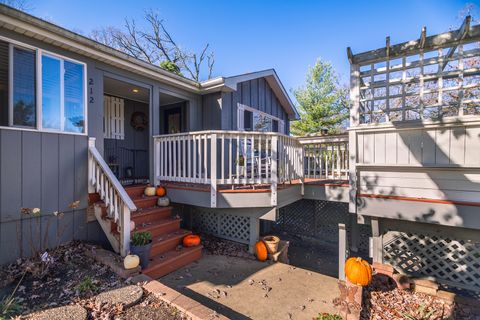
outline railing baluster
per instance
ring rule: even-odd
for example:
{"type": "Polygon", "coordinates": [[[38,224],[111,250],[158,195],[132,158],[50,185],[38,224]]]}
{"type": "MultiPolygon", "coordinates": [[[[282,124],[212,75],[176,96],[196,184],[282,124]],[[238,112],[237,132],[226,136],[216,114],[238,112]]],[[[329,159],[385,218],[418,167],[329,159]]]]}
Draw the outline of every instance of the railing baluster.
{"type": "MultiPolygon", "coordinates": [[[[112,246],[124,256],[128,254],[130,241],[130,212],[137,209],[120,183],[98,151],[95,147],[94,139],[90,139],[89,144],[89,158],[91,161],[88,180],[91,185],[89,189],[93,186],[106,206],[106,210],[108,217],[112,218],[122,231],[118,243],[112,242],[112,246]],[[118,208],[121,201],[124,205],[124,209],[120,212],[118,208]],[[114,245],[118,245],[117,249],[114,245]]],[[[158,152],[154,152],[154,156],[158,161],[158,152]]],[[[155,165],[156,174],[158,174],[159,167],[155,165]]],[[[158,144],[154,143],[155,148],[158,149],[158,144]]]]}

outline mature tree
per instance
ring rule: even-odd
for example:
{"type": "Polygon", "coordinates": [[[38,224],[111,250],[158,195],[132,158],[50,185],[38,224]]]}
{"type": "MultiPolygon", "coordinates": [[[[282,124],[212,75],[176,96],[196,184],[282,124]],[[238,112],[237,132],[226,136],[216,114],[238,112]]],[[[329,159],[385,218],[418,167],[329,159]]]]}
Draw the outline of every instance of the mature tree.
{"type": "Polygon", "coordinates": [[[92,31],[91,36],[94,40],[112,47],[125,53],[152,64],[158,65],[164,69],[185,76],[194,80],[199,81],[203,78],[211,79],[214,62],[214,57],[213,52],[209,50],[209,44],[206,44],[199,53],[192,52],[184,49],[176,42],[171,34],[167,29],[164,21],[158,14],[153,11],[147,11],[144,16],[147,26],[146,30],[137,26],[137,22],[133,19],[126,19],[124,29],[112,27],[106,27],[98,29],[92,31]]]}
{"type": "Polygon", "coordinates": [[[331,64],[320,59],[318,59],[313,67],[310,67],[307,73],[305,83],[303,86],[293,91],[295,97],[297,101],[297,107],[300,113],[301,119],[292,123],[291,128],[292,133],[296,135],[302,135],[319,133],[327,129],[329,133],[340,133],[344,127],[345,129],[349,111],[348,90],[345,86],[340,86],[338,76],[331,64]]]}
{"type": "Polygon", "coordinates": [[[32,9],[28,0],[0,0],[0,4],[3,4],[9,6],[18,10],[25,11],[29,11],[32,9]]]}

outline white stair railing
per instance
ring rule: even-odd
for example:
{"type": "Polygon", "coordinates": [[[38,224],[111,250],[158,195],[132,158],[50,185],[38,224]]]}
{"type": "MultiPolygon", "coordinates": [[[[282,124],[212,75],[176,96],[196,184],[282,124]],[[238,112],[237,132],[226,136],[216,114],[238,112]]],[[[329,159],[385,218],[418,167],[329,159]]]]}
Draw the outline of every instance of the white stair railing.
{"type": "Polygon", "coordinates": [[[89,138],[88,170],[89,192],[98,193],[105,204],[108,218],[117,224],[120,236],[119,243],[119,250],[122,256],[126,256],[129,252],[130,240],[130,220],[131,212],[138,210],[133,202],[96,148],[95,145],[95,138],[89,138]]]}

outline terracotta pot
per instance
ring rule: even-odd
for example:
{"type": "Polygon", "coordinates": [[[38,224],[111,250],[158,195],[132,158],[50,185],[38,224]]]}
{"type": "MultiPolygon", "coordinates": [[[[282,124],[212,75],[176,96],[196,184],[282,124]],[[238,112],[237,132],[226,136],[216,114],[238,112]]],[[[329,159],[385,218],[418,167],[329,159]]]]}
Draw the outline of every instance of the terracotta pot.
{"type": "Polygon", "coordinates": [[[276,236],[265,236],[263,239],[264,242],[266,246],[267,250],[269,254],[275,254],[278,250],[278,245],[280,241],[280,239],[276,236]]]}

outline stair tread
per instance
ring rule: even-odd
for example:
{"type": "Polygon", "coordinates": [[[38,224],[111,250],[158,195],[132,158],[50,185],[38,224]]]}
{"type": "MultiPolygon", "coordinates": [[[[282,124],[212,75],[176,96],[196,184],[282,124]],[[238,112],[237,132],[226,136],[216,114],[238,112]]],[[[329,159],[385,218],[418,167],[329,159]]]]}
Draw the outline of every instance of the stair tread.
{"type": "Polygon", "coordinates": [[[166,264],[174,260],[179,259],[190,254],[203,249],[202,245],[194,247],[183,247],[179,250],[175,249],[166,252],[153,257],[152,257],[148,267],[142,272],[147,273],[151,271],[161,267],[166,264]]]}
{"type": "Polygon", "coordinates": [[[174,209],[170,206],[166,207],[154,207],[142,208],[138,208],[137,211],[133,212],[132,211],[131,218],[138,217],[143,215],[147,215],[155,213],[174,209]]]}
{"type": "Polygon", "coordinates": [[[169,224],[175,222],[183,220],[180,218],[170,217],[172,218],[166,218],[158,220],[151,221],[150,223],[146,224],[142,224],[136,227],[134,231],[135,232],[139,232],[151,229],[157,227],[162,226],[166,224],[169,224]]]}
{"type": "Polygon", "coordinates": [[[174,239],[180,239],[189,234],[191,234],[191,231],[184,229],[181,229],[165,234],[154,237],[152,242],[152,246],[159,245],[163,242],[168,241],[174,239]]]}
{"type": "Polygon", "coordinates": [[[149,185],[145,184],[134,184],[136,185],[132,185],[126,186],[123,188],[126,190],[130,190],[146,188],[149,185]]]}

